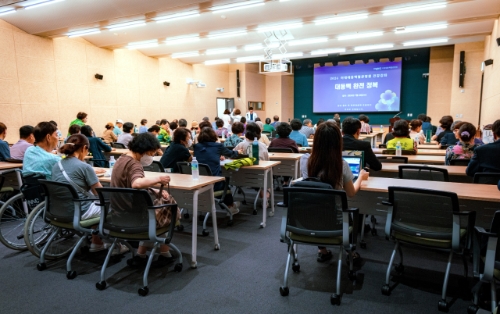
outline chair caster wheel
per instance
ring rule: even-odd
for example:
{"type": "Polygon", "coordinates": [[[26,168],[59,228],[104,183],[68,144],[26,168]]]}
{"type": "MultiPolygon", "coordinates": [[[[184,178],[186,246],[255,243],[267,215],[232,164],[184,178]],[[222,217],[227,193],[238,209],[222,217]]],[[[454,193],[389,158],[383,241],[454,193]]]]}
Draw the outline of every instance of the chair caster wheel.
{"type": "Polygon", "coordinates": [[[101,281],[97,283],[96,282],[96,287],[97,289],[102,291],[103,290],[105,289],[107,284],[106,283],[105,281],[101,281]]]}
{"type": "Polygon", "coordinates": [[[40,271],[42,271],[46,269],[47,267],[45,263],[41,263],[37,264],[37,269],[40,271]]]}
{"type": "Polygon", "coordinates": [[[438,303],[438,310],[442,312],[448,312],[449,308],[448,306],[449,306],[447,301],[445,300],[440,300],[438,303]]]}
{"type": "Polygon", "coordinates": [[[232,226],[234,224],[233,220],[228,220],[227,225],[228,226],[232,226]]]}
{"type": "Polygon", "coordinates": [[[381,289],[382,294],[388,296],[391,294],[390,286],[386,284],[387,285],[384,285],[381,289]]]}
{"type": "Polygon", "coordinates": [[[209,234],[209,232],[208,231],[204,229],[202,232],[202,236],[208,236],[209,234]]]}
{"type": "Polygon", "coordinates": [[[189,219],[190,218],[190,214],[189,213],[185,213],[183,216],[184,219],[189,219]]]}
{"type": "Polygon", "coordinates": [[[367,245],[366,246],[366,242],[362,241],[364,242],[360,242],[360,248],[365,249],[366,249],[367,245]]]}
{"type": "Polygon", "coordinates": [[[297,264],[292,265],[292,268],[293,272],[297,273],[300,272],[300,266],[297,262],[297,264]]]}
{"type": "Polygon", "coordinates": [[[468,314],[476,314],[479,309],[479,307],[477,305],[473,304],[471,305],[469,305],[467,311],[468,314]]]}
{"type": "Polygon", "coordinates": [[[396,266],[395,265],[395,269],[398,275],[402,275],[404,272],[404,265],[400,264],[396,266]]]}
{"type": "Polygon", "coordinates": [[[149,291],[148,287],[145,287],[138,289],[138,294],[141,296],[146,296],[149,292],[149,291]]]}
{"type": "Polygon", "coordinates": [[[281,296],[288,296],[289,294],[289,288],[287,287],[280,287],[280,292],[281,296]]]}
{"type": "Polygon", "coordinates": [[[257,211],[255,208],[252,212],[253,215],[257,215],[257,211]]]}
{"type": "Polygon", "coordinates": [[[262,222],[260,225],[261,230],[262,229],[266,227],[266,224],[262,222]]]}
{"type": "Polygon", "coordinates": [[[357,277],[356,272],[354,271],[349,271],[348,277],[350,281],[356,281],[357,277]]]}
{"type": "Polygon", "coordinates": [[[178,227],[177,225],[177,230],[178,232],[182,232],[184,230],[184,226],[183,225],[179,225],[178,227]]]}
{"type": "Polygon", "coordinates": [[[337,305],[338,307],[341,303],[341,296],[338,295],[334,293],[334,294],[331,295],[330,300],[332,305],[337,305]]]}
{"type": "Polygon", "coordinates": [[[179,263],[177,263],[174,267],[174,271],[177,272],[181,272],[183,267],[183,264],[179,263]]]}
{"type": "Polygon", "coordinates": [[[241,204],[246,205],[247,205],[246,199],[245,201],[244,199],[241,203],[241,204]]]}
{"type": "Polygon", "coordinates": [[[75,271],[68,271],[66,276],[68,280],[69,278],[70,280],[76,278],[77,276],[77,272],[75,271]]]}
{"type": "Polygon", "coordinates": [[[219,249],[220,251],[220,244],[216,244],[214,247],[214,250],[218,251],[219,249]]]}

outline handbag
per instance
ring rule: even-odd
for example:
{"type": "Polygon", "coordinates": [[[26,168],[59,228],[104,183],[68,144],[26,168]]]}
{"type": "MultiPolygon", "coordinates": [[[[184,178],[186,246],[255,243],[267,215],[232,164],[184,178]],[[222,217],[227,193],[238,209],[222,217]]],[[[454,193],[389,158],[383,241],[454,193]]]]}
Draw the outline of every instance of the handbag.
{"type": "MultiPolygon", "coordinates": [[[[170,225],[172,218],[172,213],[170,209],[166,208],[162,208],[160,209],[156,209],[155,212],[156,220],[156,224],[157,228],[162,228],[170,225]]],[[[153,203],[156,207],[157,205],[172,204],[177,204],[170,192],[169,184],[167,184],[167,190],[169,195],[167,198],[163,197],[163,193],[164,185],[162,184],[158,193],[156,193],[153,189],[149,189],[152,194],[155,195],[155,200],[154,198],[153,203]]],[[[181,215],[179,207],[177,207],[177,221],[179,220],[181,215]]]]}

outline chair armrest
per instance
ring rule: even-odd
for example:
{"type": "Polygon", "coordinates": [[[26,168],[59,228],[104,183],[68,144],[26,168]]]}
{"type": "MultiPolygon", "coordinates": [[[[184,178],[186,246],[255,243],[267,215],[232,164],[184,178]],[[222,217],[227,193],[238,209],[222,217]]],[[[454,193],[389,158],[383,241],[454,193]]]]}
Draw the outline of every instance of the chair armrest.
{"type": "Polygon", "coordinates": [[[73,226],[74,230],[86,233],[93,233],[93,230],[91,229],[85,228],[80,225],[82,212],[81,209],[81,203],[79,202],[74,202],[74,209],[73,222],[73,226]]]}
{"type": "Polygon", "coordinates": [[[100,199],[98,198],[89,198],[83,199],[79,198],[77,199],[73,199],[74,202],[80,202],[93,201],[97,201],[100,199]]]}
{"type": "Polygon", "coordinates": [[[176,222],[177,222],[177,204],[163,204],[161,205],[148,207],[148,212],[149,224],[148,231],[149,237],[151,241],[159,242],[162,244],[167,244],[171,241],[173,234],[176,222]],[[156,209],[170,207],[171,215],[171,221],[169,227],[168,233],[168,237],[164,238],[158,238],[156,230],[156,209]]]}
{"type": "Polygon", "coordinates": [[[101,215],[99,223],[99,229],[98,227],[99,233],[102,237],[107,238],[108,236],[108,235],[104,230],[104,224],[106,217],[108,213],[108,208],[109,208],[106,203],[110,204],[107,202],[104,204],[99,204],[101,208],[101,215]]]}
{"type": "Polygon", "coordinates": [[[348,250],[348,251],[356,249],[357,237],[357,227],[359,216],[359,208],[350,208],[348,209],[343,209],[343,215],[342,213],[343,221],[343,243],[344,249],[348,250]],[[349,234],[350,220],[350,216],[352,213],[353,229],[352,234],[349,234]]]}
{"type": "Polygon", "coordinates": [[[468,217],[467,226],[466,230],[467,230],[466,240],[465,244],[465,248],[467,251],[471,249],[472,243],[472,232],[475,224],[476,216],[476,211],[461,211],[463,212],[454,213],[454,215],[459,216],[466,216],[468,217]]]}
{"type": "Polygon", "coordinates": [[[388,206],[393,206],[393,204],[391,202],[387,201],[382,201],[382,204],[388,206]]]}
{"type": "Polygon", "coordinates": [[[0,175],[4,175],[12,173],[17,172],[18,169],[8,169],[3,171],[2,172],[1,170],[0,175]]]}
{"type": "Polygon", "coordinates": [[[284,212],[282,218],[280,233],[280,241],[286,243],[290,242],[287,240],[286,233],[286,228],[287,214],[287,210],[284,210],[284,212]]]}
{"type": "Polygon", "coordinates": [[[495,280],[494,275],[496,255],[496,251],[498,239],[498,235],[495,233],[487,232],[484,228],[480,227],[475,227],[474,237],[473,256],[473,273],[474,277],[479,277],[484,282],[489,282],[495,280]],[[479,263],[481,256],[481,244],[480,237],[487,237],[486,252],[484,262],[484,269],[482,277],[479,270],[479,263]]]}

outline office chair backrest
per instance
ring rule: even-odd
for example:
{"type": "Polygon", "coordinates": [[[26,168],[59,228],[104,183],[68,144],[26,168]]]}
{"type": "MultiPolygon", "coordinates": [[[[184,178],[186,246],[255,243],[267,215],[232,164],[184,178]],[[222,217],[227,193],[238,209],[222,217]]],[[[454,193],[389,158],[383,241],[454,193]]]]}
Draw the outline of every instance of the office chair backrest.
{"type": "Polygon", "coordinates": [[[273,147],[269,147],[268,150],[268,152],[283,153],[293,153],[293,152],[292,148],[273,147]]]}
{"type": "Polygon", "coordinates": [[[309,236],[313,235],[317,237],[329,237],[341,235],[343,226],[342,213],[343,209],[347,209],[347,197],[345,191],[317,188],[290,187],[286,188],[288,197],[287,230],[295,233],[309,236]]]}
{"type": "Polygon", "coordinates": [[[124,144],[120,143],[112,143],[112,147],[114,148],[118,148],[123,149],[127,148],[124,144]]]}
{"type": "Polygon", "coordinates": [[[34,209],[37,205],[44,201],[45,198],[44,191],[39,180],[45,179],[45,175],[41,174],[35,173],[36,174],[22,175],[22,180],[23,184],[20,189],[30,209],[34,209]]]}
{"type": "Polygon", "coordinates": [[[484,184],[488,184],[497,185],[500,180],[500,173],[488,172],[479,172],[475,174],[473,179],[473,183],[484,184]]]}
{"type": "Polygon", "coordinates": [[[149,166],[143,166],[144,171],[157,172],[165,172],[165,170],[162,164],[158,161],[153,161],[153,163],[149,166]]]}
{"type": "Polygon", "coordinates": [[[48,219],[60,222],[72,222],[73,220],[75,209],[75,204],[74,200],[80,198],[74,187],[70,184],[61,182],[45,180],[39,180],[44,191],[45,199],[45,214],[48,219]]]}
{"type": "Polygon", "coordinates": [[[451,159],[450,161],[450,165],[463,166],[468,166],[470,159],[451,159]]]}
{"type": "Polygon", "coordinates": [[[408,157],[398,156],[377,156],[377,158],[380,162],[385,163],[399,163],[397,164],[404,163],[408,163],[408,157]]]}
{"type": "MultiPolygon", "coordinates": [[[[190,163],[186,162],[179,162],[177,163],[179,170],[179,172],[182,174],[192,174],[191,167],[190,163]]],[[[209,166],[205,164],[199,164],[199,174],[202,176],[212,176],[212,174],[211,170],[209,166]]]]}
{"type": "Polygon", "coordinates": [[[407,165],[399,165],[399,178],[402,179],[425,180],[428,181],[441,181],[448,182],[449,178],[447,169],[445,169],[434,167],[425,166],[407,165]]]}
{"type": "Polygon", "coordinates": [[[147,232],[149,224],[148,208],[154,205],[151,197],[147,190],[142,189],[120,188],[97,188],[100,204],[106,204],[106,213],[100,217],[104,217],[104,229],[124,233],[138,233],[147,232]]]}
{"type": "Polygon", "coordinates": [[[424,238],[434,238],[451,239],[451,234],[453,226],[453,214],[459,212],[459,202],[456,193],[441,191],[422,189],[403,187],[396,187],[392,186],[388,188],[389,190],[389,202],[393,205],[392,220],[392,229],[424,238]]]}

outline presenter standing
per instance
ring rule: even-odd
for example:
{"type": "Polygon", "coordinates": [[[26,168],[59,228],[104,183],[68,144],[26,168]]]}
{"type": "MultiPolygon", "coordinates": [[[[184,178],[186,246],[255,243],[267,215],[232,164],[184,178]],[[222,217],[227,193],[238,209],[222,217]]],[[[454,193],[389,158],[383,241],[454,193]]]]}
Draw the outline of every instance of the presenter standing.
{"type": "Polygon", "coordinates": [[[257,119],[257,115],[258,114],[254,113],[253,107],[249,107],[249,112],[246,113],[246,117],[247,123],[251,122],[255,122],[256,117],[257,119]]]}

